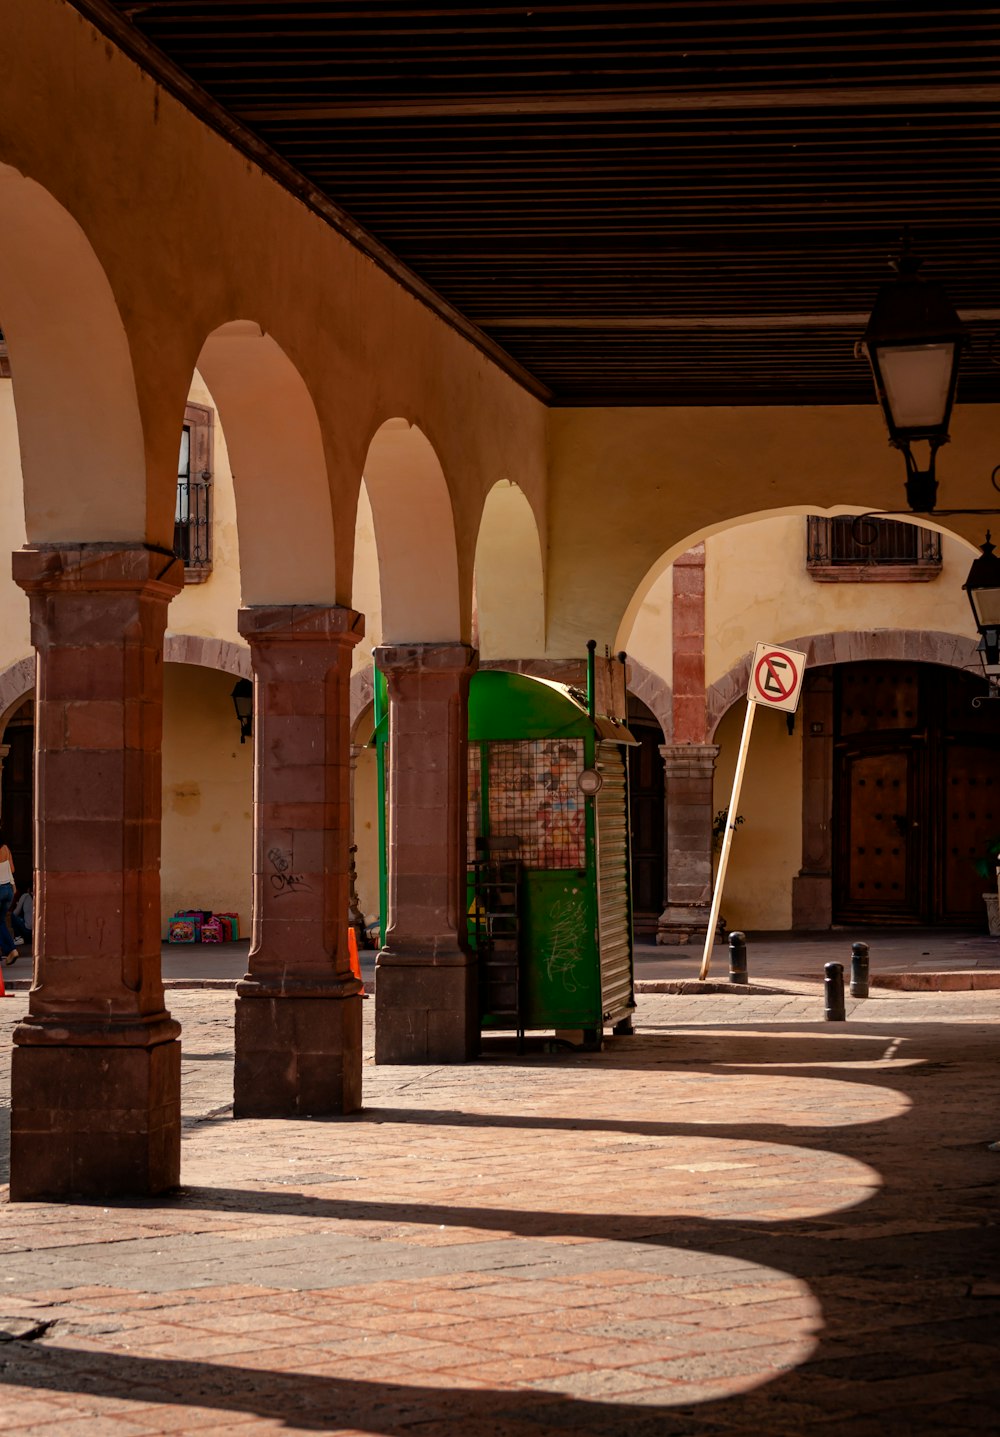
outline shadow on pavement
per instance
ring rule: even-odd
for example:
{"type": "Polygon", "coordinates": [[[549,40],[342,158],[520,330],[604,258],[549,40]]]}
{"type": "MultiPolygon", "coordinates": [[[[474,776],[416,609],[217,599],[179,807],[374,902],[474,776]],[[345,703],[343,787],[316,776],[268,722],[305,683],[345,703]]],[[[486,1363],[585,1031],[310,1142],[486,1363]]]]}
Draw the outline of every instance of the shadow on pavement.
{"type": "MultiPolygon", "coordinates": [[[[824,1322],[815,1351],[798,1368],[774,1368],[771,1381],[737,1395],[678,1405],[667,1396],[668,1380],[646,1400],[594,1400],[537,1389],[470,1389],[443,1384],[351,1379],[254,1367],[78,1350],[60,1345],[58,1323],[47,1338],[0,1348],[0,1378],[5,1384],[247,1414],[302,1430],[347,1429],[396,1437],[511,1437],[570,1431],[583,1437],[664,1437],[687,1433],[799,1434],[817,1427],[836,1434],[993,1431],[1000,1381],[990,1336],[999,1313],[993,1199],[998,1158],[985,1147],[996,1136],[997,1071],[987,1025],[920,1023],[810,1037],[777,1024],[772,1031],[687,1030],[665,1044],[662,1064],[645,1059],[648,1072],[678,1071],[871,1085],[905,1097],[904,1111],[854,1124],[842,1088],[834,1096],[828,1124],[818,1103],[816,1122],[760,1123],[744,1107],[737,1118],[712,1123],[371,1108],[354,1120],[414,1125],[577,1130],[671,1137],[693,1135],[832,1152],[874,1168],[882,1184],[850,1205],[801,1218],[576,1212],[338,1198],[264,1189],[184,1188],[172,1203],[128,1203],[121,1207],[163,1207],[467,1228],[533,1238],[608,1240],[724,1256],[785,1273],[805,1284],[820,1304],[824,1322]],[[890,1039],[898,1062],[865,1072],[837,1065],[884,1059],[890,1039]]],[[[599,1055],[572,1055],[570,1068],[632,1068],[644,1043],[640,1036],[599,1055]]],[[[709,1335],[725,1352],[726,1328],[709,1335]]]]}

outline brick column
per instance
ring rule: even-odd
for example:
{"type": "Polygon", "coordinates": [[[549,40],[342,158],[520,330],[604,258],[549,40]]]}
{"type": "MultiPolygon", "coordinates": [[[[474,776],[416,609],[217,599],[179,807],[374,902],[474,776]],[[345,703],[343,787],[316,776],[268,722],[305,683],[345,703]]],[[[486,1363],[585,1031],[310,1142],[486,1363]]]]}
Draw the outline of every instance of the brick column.
{"type": "Polygon", "coordinates": [[[240,610],[239,629],[250,645],[254,679],[254,861],[253,934],[248,973],[236,992],[234,1112],[235,1117],[340,1114],[356,1111],[361,1105],[361,986],[351,973],[347,946],[350,822],[350,765],[349,698],[351,651],[363,633],[363,617],[348,608],[329,606],[274,606],[240,610]]]}
{"type": "Polygon", "coordinates": [[[657,943],[682,944],[705,935],[712,891],[713,776],[718,747],[706,743],[707,723],[705,676],[705,547],[700,543],[678,557],[673,566],[672,633],[673,665],[673,743],[659,748],[665,765],[666,847],[666,904],[657,926],[657,943]]]}
{"type": "Polygon", "coordinates": [[[380,1063],[462,1062],[479,1051],[477,971],[466,938],[467,687],[477,659],[474,649],[458,643],[379,647],[375,652],[377,665],[387,677],[389,708],[388,795],[388,919],[376,971],[376,1061],[380,1063]]]}
{"type": "Polygon", "coordinates": [[[157,1194],[178,1184],[180,1165],[180,1029],[166,1011],[160,971],[159,887],[163,641],[169,600],[183,582],[183,567],[170,553],[113,543],[30,547],[13,554],[13,578],[29,595],[32,638],[36,651],[36,864],[35,975],[27,1015],[15,1030],[12,1078],[11,1195],[13,1200],[157,1194]]]}
{"type": "Polygon", "coordinates": [[[714,767],[720,749],[714,745],[681,744],[660,746],[665,766],[667,822],[667,877],[665,909],[657,924],[657,944],[682,944],[696,939],[704,941],[712,893],[712,839],[714,767]]]}
{"type": "Polygon", "coordinates": [[[705,675],[705,547],[700,543],[679,556],[674,562],[672,573],[672,738],[674,744],[704,744],[707,737],[707,721],[705,675]]]}

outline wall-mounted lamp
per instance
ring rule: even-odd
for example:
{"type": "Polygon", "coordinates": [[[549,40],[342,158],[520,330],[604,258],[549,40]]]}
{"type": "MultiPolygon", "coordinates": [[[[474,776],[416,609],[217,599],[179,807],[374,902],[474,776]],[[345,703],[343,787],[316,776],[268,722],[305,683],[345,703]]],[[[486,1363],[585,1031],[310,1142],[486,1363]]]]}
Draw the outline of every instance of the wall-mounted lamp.
{"type": "Polygon", "coordinates": [[[1000,562],[988,532],[979,556],[974,560],[963,588],[967,592],[980,638],[978,650],[989,687],[989,698],[1000,697],[1000,562]]]}
{"type": "Polygon", "coordinates": [[[231,696],[240,726],[241,734],[241,744],[245,743],[248,737],[252,737],[253,729],[253,687],[252,682],[246,679],[239,679],[234,686],[231,696]]]}
{"type": "Polygon", "coordinates": [[[948,427],[955,396],[961,352],[968,335],[941,284],[918,277],[922,261],[911,253],[908,235],[904,234],[901,255],[890,263],[898,276],[881,287],[860,345],[870,362],[877,396],[889,433],[891,445],[903,453],[907,469],[906,494],[910,511],[927,514],[934,512],[938,487],[935,472],[936,451],[949,440],[948,427]],[[923,465],[912,446],[927,445],[923,465]]]}

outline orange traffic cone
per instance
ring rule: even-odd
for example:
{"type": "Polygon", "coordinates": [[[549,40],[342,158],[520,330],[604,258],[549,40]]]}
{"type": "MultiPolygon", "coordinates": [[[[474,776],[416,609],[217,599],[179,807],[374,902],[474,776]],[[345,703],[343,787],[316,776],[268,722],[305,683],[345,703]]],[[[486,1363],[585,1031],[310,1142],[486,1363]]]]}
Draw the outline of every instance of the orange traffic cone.
{"type": "Polygon", "coordinates": [[[353,975],[361,984],[361,995],[366,996],[361,973],[356,931],[352,925],[348,927],[348,946],[350,967],[353,975]]]}

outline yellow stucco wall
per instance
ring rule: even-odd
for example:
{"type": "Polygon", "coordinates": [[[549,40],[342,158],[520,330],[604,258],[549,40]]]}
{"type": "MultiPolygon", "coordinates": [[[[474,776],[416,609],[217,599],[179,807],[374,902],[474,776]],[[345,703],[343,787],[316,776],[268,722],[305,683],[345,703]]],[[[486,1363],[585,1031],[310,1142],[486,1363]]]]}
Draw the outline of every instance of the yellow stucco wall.
{"type": "Polygon", "coordinates": [[[352,654],[352,673],[367,667],[372,663],[372,649],[381,643],[382,635],[381,601],[378,560],[373,517],[367,487],[363,482],[359,495],[355,533],[354,583],[352,603],[354,608],[365,615],[365,636],[355,647],[352,654]]]}
{"type": "Polygon", "coordinates": [[[672,581],[673,569],[670,565],[652,586],[635,616],[634,623],[624,643],[627,653],[670,684],[672,679],[671,669],[672,641],[672,581]]]}
{"type": "MultiPolygon", "coordinates": [[[[22,547],[25,542],[25,522],[18,436],[12,380],[0,378],[0,531],[5,546],[11,550],[22,547]]],[[[10,559],[0,562],[0,669],[31,653],[28,605],[27,598],[12,581],[10,559]]]]}
{"type": "Polygon", "coordinates": [[[163,922],[177,909],[195,907],[240,913],[241,935],[248,937],[251,913],[252,860],[252,744],[241,745],[230,696],[232,675],[186,664],[166,664],[164,672],[163,795],[161,906],[163,922]]]}
{"type": "MultiPolygon", "coordinates": [[[[787,929],[792,925],[792,881],[801,866],[802,745],[800,724],[789,737],[784,714],[760,710],[756,715],[738,810],[745,820],[735,835],[721,911],[730,929],[753,931],[787,929]]],[[[728,808],[746,705],[739,703],[732,707],[721,722],[716,738],[721,749],[716,769],[713,812],[728,808]]]]}
{"type": "MultiPolygon", "coordinates": [[[[212,492],[212,535],[213,567],[209,578],[202,584],[188,584],[171,602],[168,614],[168,629],[173,632],[225,639],[244,646],[237,629],[237,613],[241,603],[240,559],[234,486],[224,430],[216,412],[214,427],[214,458],[212,492]]],[[[200,374],[195,371],[189,394],[190,402],[215,409],[214,401],[200,374]]]]}
{"type": "Polygon", "coordinates": [[[706,545],[706,683],[713,684],[750,653],[758,641],[776,641],[817,634],[892,628],[935,630],[976,637],[969,604],[962,587],[975,552],[967,542],[945,535],[942,541],[942,573],[928,582],[817,583],[806,569],[806,521],[801,515],[757,521],[716,534],[706,545]]]}

